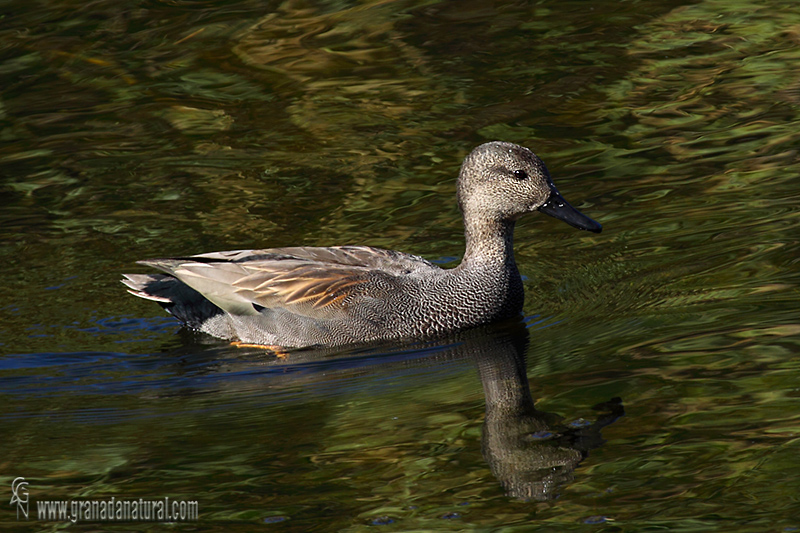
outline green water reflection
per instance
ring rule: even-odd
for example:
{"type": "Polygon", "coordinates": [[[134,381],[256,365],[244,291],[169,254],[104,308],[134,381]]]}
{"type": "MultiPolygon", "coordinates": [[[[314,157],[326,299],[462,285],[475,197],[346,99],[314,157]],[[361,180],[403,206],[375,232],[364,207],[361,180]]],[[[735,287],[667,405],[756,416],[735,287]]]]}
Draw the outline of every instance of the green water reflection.
{"type": "MultiPolygon", "coordinates": [[[[791,531],[799,527],[798,300],[800,165],[800,6],[791,1],[482,2],[114,2],[34,4],[11,0],[0,11],[0,392],[3,401],[0,486],[25,475],[34,499],[163,497],[198,499],[203,529],[278,528],[295,531],[422,530],[791,531]],[[447,263],[464,250],[453,182],[462,158],[473,146],[494,138],[528,145],[545,160],[565,196],[605,226],[601,236],[589,235],[535,215],[520,222],[516,237],[517,260],[526,280],[529,341],[501,329],[434,344],[295,354],[285,361],[183,333],[153,304],[127,296],[117,281],[136,259],[242,248],[360,243],[406,251],[447,263]],[[560,459],[549,478],[536,461],[547,449],[560,459]]],[[[37,523],[19,524],[11,506],[0,506],[3,526],[36,529],[37,523]]],[[[153,529],[153,524],[127,524],[127,530],[153,529]]]]}

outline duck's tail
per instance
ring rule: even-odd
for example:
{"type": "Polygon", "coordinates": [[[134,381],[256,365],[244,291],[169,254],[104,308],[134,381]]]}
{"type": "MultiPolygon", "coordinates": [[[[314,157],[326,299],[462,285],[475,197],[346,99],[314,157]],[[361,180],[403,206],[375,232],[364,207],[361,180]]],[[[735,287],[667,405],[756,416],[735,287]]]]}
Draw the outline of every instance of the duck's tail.
{"type": "Polygon", "coordinates": [[[181,322],[192,329],[203,330],[203,325],[216,316],[224,313],[221,309],[212,303],[195,290],[172,276],[161,274],[123,274],[125,278],[120,281],[129,288],[128,292],[139,297],[156,302],[181,322]]]}

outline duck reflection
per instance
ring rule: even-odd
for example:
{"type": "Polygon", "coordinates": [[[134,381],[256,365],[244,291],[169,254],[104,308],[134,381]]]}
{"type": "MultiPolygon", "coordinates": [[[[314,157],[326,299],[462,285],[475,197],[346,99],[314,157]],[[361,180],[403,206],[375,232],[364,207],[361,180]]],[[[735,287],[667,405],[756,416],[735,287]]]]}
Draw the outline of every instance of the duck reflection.
{"type": "MultiPolygon", "coordinates": [[[[482,430],[482,453],[492,472],[510,497],[526,500],[547,500],[556,498],[561,487],[572,480],[574,470],[591,450],[604,444],[600,430],[625,414],[621,400],[617,397],[594,407],[598,414],[594,421],[581,420],[565,425],[558,415],[537,410],[532,397],[527,372],[526,355],[529,351],[529,330],[521,319],[500,324],[464,331],[439,339],[402,346],[373,345],[360,347],[305,349],[292,351],[279,357],[251,349],[212,348],[204,350],[204,357],[208,357],[206,371],[216,375],[233,372],[238,376],[249,375],[248,379],[230,383],[238,395],[250,389],[255,393],[284,386],[310,388],[338,380],[367,379],[372,374],[398,373],[410,367],[434,367],[459,360],[472,362],[476,368],[485,394],[485,417],[482,430]]],[[[226,385],[215,380],[217,385],[224,389],[226,385]]],[[[436,372],[432,369],[425,374],[430,376],[436,372]]]]}
{"type": "Polygon", "coordinates": [[[471,356],[475,360],[486,398],[486,411],[482,435],[482,452],[491,470],[510,497],[527,500],[548,500],[556,497],[560,487],[572,480],[575,468],[590,450],[604,443],[600,431],[625,413],[619,397],[593,407],[600,413],[594,422],[582,421],[564,426],[557,415],[536,410],[530,391],[525,354],[529,339],[528,330],[520,323],[497,335],[484,337],[471,344],[471,356]]]}

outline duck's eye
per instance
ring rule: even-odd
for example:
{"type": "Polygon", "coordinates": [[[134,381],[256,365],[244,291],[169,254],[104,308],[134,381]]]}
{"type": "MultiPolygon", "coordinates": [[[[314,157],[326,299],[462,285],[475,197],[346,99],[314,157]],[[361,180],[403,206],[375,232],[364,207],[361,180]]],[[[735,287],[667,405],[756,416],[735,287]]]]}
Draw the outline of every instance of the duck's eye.
{"type": "Polygon", "coordinates": [[[527,179],[528,177],[527,173],[523,170],[520,169],[518,170],[513,171],[514,178],[520,181],[527,179]]]}

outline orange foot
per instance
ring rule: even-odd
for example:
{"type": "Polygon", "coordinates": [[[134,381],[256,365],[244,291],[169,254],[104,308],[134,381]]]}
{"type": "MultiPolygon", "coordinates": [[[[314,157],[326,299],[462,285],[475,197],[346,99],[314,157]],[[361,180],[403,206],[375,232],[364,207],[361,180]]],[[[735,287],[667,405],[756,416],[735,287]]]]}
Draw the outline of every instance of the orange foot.
{"type": "Polygon", "coordinates": [[[277,345],[270,345],[247,343],[240,341],[234,341],[230,343],[237,348],[251,348],[264,349],[272,352],[279,358],[284,358],[289,354],[281,346],[277,345]]]}

